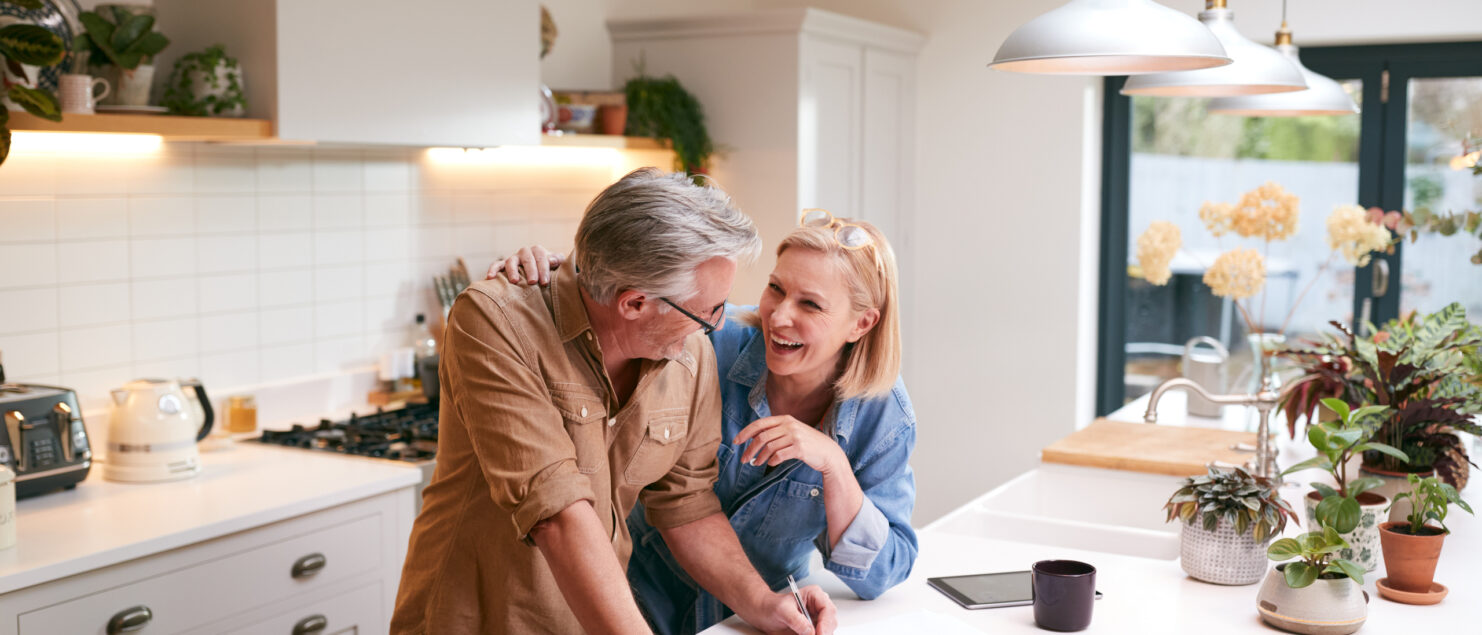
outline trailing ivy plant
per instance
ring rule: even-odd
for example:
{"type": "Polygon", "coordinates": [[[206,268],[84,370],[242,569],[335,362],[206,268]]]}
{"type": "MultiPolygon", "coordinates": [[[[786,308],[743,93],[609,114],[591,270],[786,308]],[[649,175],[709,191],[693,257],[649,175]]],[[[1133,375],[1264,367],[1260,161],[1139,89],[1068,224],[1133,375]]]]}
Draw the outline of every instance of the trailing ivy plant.
{"type": "Polygon", "coordinates": [[[223,45],[217,44],[203,51],[187,54],[177,61],[168,80],[162,103],[173,114],[192,116],[219,116],[228,115],[246,106],[238,60],[226,55],[223,45]],[[195,82],[198,77],[203,81],[208,89],[197,99],[195,82]],[[226,73],[218,74],[218,68],[229,69],[226,73]]]}
{"type": "MultiPolygon", "coordinates": [[[[24,66],[50,66],[60,63],[67,53],[66,45],[61,37],[49,30],[34,24],[12,24],[0,28],[0,59],[9,75],[19,76],[24,81],[12,83],[6,73],[0,73],[0,94],[17,104],[30,114],[53,121],[60,121],[62,117],[60,104],[56,96],[49,91],[26,86],[33,81],[24,66]]],[[[12,136],[9,127],[9,111],[4,104],[0,104],[0,165],[8,158],[12,136]]],[[[43,7],[41,0],[0,0],[0,2],[19,6],[28,9],[39,9],[43,7]]]]}
{"type": "Polygon", "coordinates": [[[1368,441],[1380,427],[1380,422],[1389,410],[1387,406],[1368,406],[1351,411],[1346,403],[1338,399],[1326,399],[1321,403],[1338,414],[1337,420],[1319,423],[1308,428],[1309,443],[1319,452],[1317,456],[1293,465],[1282,472],[1282,476],[1309,468],[1319,468],[1329,473],[1334,478],[1337,488],[1318,482],[1310,483],[1323,497],[1313,514],[1321,525],[1334,527],[1341,533],[1349,533],[1356,528],[1361,518],[1361,509],[1357,499],[1358,495],[1383,485],[1378,477],[1365,477],[1348,481],[1346,472],[1347,460],[1361,452],[1371,451],[1392,455],[1404,460],[1409,460],[1401,451],[1382,443],[1368,441]]]}
{"type": "Polygon", "coordinates": [[[1450,533],[1444,523],[1449,505],[1454,504],[1470,514],[1474,511],[1460,496],[1455,488],[1433,476],[1424,478],[1412,473],[1407,476],[1411,489],[1395,496],[1394,503],[1406,498],[1411,498],[1413,502],[1412,510],[1407,517],[1407,531],[1413,535],[1422,535],[1427,531],[1426,522],[1430,520],[1436,521],[1440,528],[1438,533],[1450,533]]]}
{"type": "Polygon", "coordinates": [[[641,59],[636,65],[637,76],[627,81],[625,87],[628,116],[626,124],[627,134],[669,140],[676,154],[675,169],[694,175],[703,175],[709,172],[709,160],[715,149],[705,125],[703,106],[671,75],[659,79],[645,75],[641,59]]]}
{"type": "Polygon", "coordinates": [[[1272,479],[1252,475],[1240,467],[1222,471],[1210,466],[1206,475],[1186,479],[1182,487],[1174,493],[1164,507],[1168,523],[1177,518],[1191,526],[1199,518],[1205,531],[1215,531],[1222,519],[1231,524],[1237,536],[1249,534],[1259,544],[1284,531],[1288,517],[1296,523],[1297,518],[1293,509],[1278,495],[1278,486],[1272,479]]]}
{"type": "Polygon", "coordinates": [[[1298,558],[1298,562],[1289,562],[1282,567],[1284,578],[1290,588],[1303,588],[1309,586],[1318,579],[1340,579],[1345,577],[1362,586],[1364,568],[1356,563],[1336,556],[1339,551],[1350,547],[1335,528],[1322,525],[1321,530],[1302,534],[1294,538],[1282,538],[1275,541],[1268,547],[1268,559],[1279,562],[1298,558]]]}

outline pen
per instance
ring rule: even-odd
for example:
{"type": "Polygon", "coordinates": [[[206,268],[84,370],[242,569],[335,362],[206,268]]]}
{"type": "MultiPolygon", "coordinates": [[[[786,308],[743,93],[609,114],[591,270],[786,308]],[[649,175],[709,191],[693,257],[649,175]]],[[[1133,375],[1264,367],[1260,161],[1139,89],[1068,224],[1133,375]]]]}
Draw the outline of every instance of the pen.
{"type": "Polygon", "coordinates": [[[807,610],[800,592],[792,575],[788,575],[788,583],[799,610],[808,620],[810,624],[813,622],[811,616],[807,610]]]}

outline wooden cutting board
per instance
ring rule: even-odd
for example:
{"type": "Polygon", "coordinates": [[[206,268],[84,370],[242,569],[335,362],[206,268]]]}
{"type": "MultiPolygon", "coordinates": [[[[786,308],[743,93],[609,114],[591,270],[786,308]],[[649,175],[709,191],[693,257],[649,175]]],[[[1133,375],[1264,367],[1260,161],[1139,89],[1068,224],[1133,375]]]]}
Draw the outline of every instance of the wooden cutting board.
{"type": "Polygon", "coordinates": [[[1237,444],[1256,445],[1256,434],[1213,429],[1126,422],[1097,419],[1089,426],[1042,449],[1042,461],[1055,463],[1179,476],[1201,475],[1206,472],[1206,464],[1212,460],[1240,466],[1254,457],[1254,452],[1244,452],[1230,449],[1237,444]]]}

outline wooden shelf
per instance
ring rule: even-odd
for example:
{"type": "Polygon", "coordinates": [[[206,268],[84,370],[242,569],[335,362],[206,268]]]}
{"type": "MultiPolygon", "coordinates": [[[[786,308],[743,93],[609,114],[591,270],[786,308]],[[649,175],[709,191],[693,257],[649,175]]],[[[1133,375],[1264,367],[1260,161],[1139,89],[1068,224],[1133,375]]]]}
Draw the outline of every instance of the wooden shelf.
{"type": "Polygon", "coordinates": [[[64,114],[62,122],[54,122],[22,112],[12,112],[8,126],[12,131],[37,132],[113,133],[159,134],[167,141],[215,141],[248,142],[274,140],[271,121],[260,119],[194,117],[139,114],[64,114]]]}
{"type": "Polygon", "coordinates": [[[665,150],[670,148],[668,142],[646,137],[637,137],[610,135],[565,133],[566,134],[542,134],[542,146],[549,146],[610,148],[640,150],[665,150]]]}

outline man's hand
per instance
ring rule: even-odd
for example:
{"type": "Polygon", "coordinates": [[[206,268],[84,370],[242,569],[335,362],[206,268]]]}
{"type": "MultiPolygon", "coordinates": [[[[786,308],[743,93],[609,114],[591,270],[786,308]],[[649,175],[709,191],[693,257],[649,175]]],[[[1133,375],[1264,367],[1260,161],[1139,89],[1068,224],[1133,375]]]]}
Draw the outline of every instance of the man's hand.
{"type": "Polygon", "coordinates": [[[486,274],[486,280],[494,279],[503,273],[508,281],[515,284],[524,284],[547,286],[550,281],[550,271],[557,269],[565,260],[565,255],[550,252],[538,244],[523,248],[505,260],[493,263],[486,274]],[[536,266],[537,262],[548,263],[548,266],[536,266]]]}
{"type": "Polygon", "coordinates": [[[787,460],[798,459],[820,473],[827,475],[841,463],[847,470],[848,462],[836,441],[814,428],[788,415],[776,415],[757,420],[741,430],[734,440],[736,445],[752,442],[742,453],[741,460],[752,465],[766,465],[775,466],[787,460]]]}
{"type": "Polygon", "coordinates": [[[812,624],[798,611],[796,601],[790,592],[771,593],[758,598],[756,604],[745,611],[738,607],[736,612],[744,621],[768,634],[789,635],[831,635],[837,627],[836,609],[831,600],[816,584],[800,588],[805,604],[814,620],[812,624]]]}

